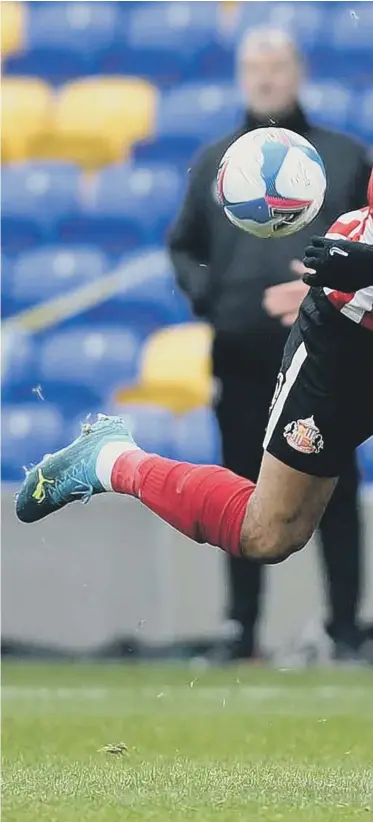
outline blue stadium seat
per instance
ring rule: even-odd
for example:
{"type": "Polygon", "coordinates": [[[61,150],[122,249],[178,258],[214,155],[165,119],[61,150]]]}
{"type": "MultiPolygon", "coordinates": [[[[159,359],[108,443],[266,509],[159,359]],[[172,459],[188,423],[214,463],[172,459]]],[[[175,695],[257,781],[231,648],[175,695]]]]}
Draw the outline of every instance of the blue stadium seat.
{"type": "Polygon", "coordinates": [[[200,464],[221,464],[221,455],[220,436],[217,422],[214,414],[211,409],[203,407],[192,411],[178,419],[174,428],[174,458],[181,461],[185,461],[200,464]]]}
{"type": "Polygon", "coordinates": [[[329,34],[329,41],[333,47],[338,49],[348,55],[355,55],[363,51],[367,50],[371,53],[373,38],[373,5],[371,1],[357,4],[352,9],[349,4],[341,3],[332,25],[329,34]]]}
{"type": "Polygon", "coordinates": [[[55,47],[50,49],[29,48],[14,54],[8,55],[4,62],[4,74],[8,76],[17,76],[36,77],[47,81],[53,86],[57,86],[82,76],[88,73],[87,62],[82,53],[74,52],[55,47]]]}
{"type": "Polygon", "coordinates": [[[302,93],[302,102],[306,111],[310,117],[311,121],[319,125],[339,129],[343,131],[347,130],[353,98],[350,90],[340,84],[326,81],[318,83],[309,83],[304,89],[302,93]]]}
{"type": "Polygon", "coordinates": [[[113,276],[117,278],[117,286],[114,294],[76,319],[75,323],[91,325],[114,323],[133,330],[142,341],[162,326],[183,322],[189,322],[192,318],[189,303],[179,290],[174,277],[170,260],[164,249],[151,246],[140,251],[127,255],[119,259],[112,272],[113,276]]]}
{"type": "Polygon", "coordinates": [[[132,72],[150,77],[162,87],[199,76],[199,67],[196,61],[197,56],[216,35],[218,28],[218,13],[219,3],[201,1],[197,2],[184,2],[179,2],[156,3],[141,3],[130,17],[126,33],[129,48],[128,57],[132,63],[132,72]]]}
{"type": "Polygon", "coordinates": [[[127,43],[123,44],[117,47],[109,49],[98,58],[98,68],[100,74],[117,75],[129,75],[143,78],[152,81],[158,88],[168,88],[182,81],[186,75],[189,76],[189,60],[187,66],[185,58],[177,51],[165,51],[155,47],[140,49],[136,46],[132,47],[127,43]]]}
{"type": "Polygon", "coordinates": [[[202,0],[198,2],[185,2],[177,0],[177,2],[157,3],[146,3],[138,4],[138,8],[134,11],[129,20],[127,35],[129,45],[140,49],[148,47],[166,51],[171,50],[186,53],[194,49],[197,43],[206,43],[216,30],[218,25],[218,15],[219,3],[202,0]]]}
{"type": "Polygon", "coordinates": [[[72,164],[52,162],[35,162],[14,164],[4,168],[2,174],[2,235],[3,251],[8,254],[20,253],[44,242],[54,242],[57,222],[63,216],[77,214],[79,206],[79,185],[80,173],[78,168],[72,164]]]}
{"type": "Polygon", "coordinates": [[[216,84],[190,83],[164,94],[159,102],[156,125],[156,133],[160,135],[166,134],[171,135],[176,134],[194,136],[202,140],[210,140],[218,137],[232,129],[236,128],[242,116],[243,108],[239,93],[235,87],[228,83],[216,84]]]}
{"type": "Polygon", "coordinates": [[[1,367],[2,383],[2,402],[12,402],[27,401],[37,397],[35,376],[38,356],[38,346],[33,336],[16,331],[4,330],[2,337],[1,367]]]}
{"type": "Polygon", "coordinates": [[[330,21],[328,43],[333,75],[348,78],[356,83],[365,82],[371,86],[372,70],[373,15],[373,5],[370,1],[357,4],[351,8],[347,3],[338,4],[339,8],[330,21]]]}
{"type": "Polygon", "coordinates": [[[1,259],[1,315],[3,319],[12,313],[13,308],[10,296],[10,292],[12,287],[13,265],[11,259],[2,254],[1,259]]]}
{"type": "Polygon", "coordinates": [[[41,77],[54,84],[60,84],[74,78],[97,72],[101,55],[119,40],[123,40],[124,21],[116,2],[49,2],[43,6],[32,3],[28,4],[29,11],[26,35],[26,47],[22,52],[9,56],[6,61],[5,70],[7,74],[29,75],[41,77]]]}
{"type": "Polygon", "coordinates": [[[236,67],[236,50],[232,41],[226,37],[223,38],[219,32],[195,53],[193,61],[193,70],[189,70],[189,76],[184,79],[199,80],[203,78],[204,82],[209,83],[224,82],[234,76],[236,67]]]}
{"type": "Polygon", "coordinates": [[[118,26],[122,24],[117,4],[112,2],[57,2],[50,2],[46,5],[40,6],[30,14],[27,35],[28,45],[37,48],[63,48],[80,53],[90,54],[110,47],[116,40],[118,36],[118,26]]]}
{"type": "Polygon", "coordinates": [[[134,160],[140,163],[149,163],[153,162],[166,163],[176,166],[184,172],[191,164],[202,142],[196,137],[192,135],[172,135],[164,134],[136,143],[133,149],[133,156],[134,160]]]}
{"type": "Polygon", "coordinates": [[[150,404],[134,404],[115,405],[111,412],[123,418],[136,441],[139,446],[150,453],[156,453],[162,456],[172,458],[173,454],[173,431],[175,423],[175,416],[168,410],[159,406],[150,404]]]}
{"type": "Polygon", "coordinates": [[[224,26],[221,25],[220,4],[215,2],[183,2],[178,2],[138,4],[136,11],[129,17],[125,33],[126,43],[108,51],[103,57],[100,70],[106,73],[125,73],[148,78],[162,88],[166,88],[181,82],[195,79],[217,77],[224,79],[231,77],[234,68],[233,49],[227,39],[224,26]]]}
{"type": "Polygon", "coordinates": [[[65,444],[63,432],[63,420],[57,409],[50,405],[41,403],[39,405],[36,401],[17,405],[3,405],[1,425],[2,431],[2,479],[10,481],[20,481],[24,476],[23,466],[27,467],[40,461],[45,454],[57,450],[65,444]]]}
{"type": "Polygon", "coordinates": [[[45,396],[58,403],[65,413],[75,414],[90,411],[97,408],[101,400],[107,397],[116,385],[130,384],[135,381],[138,373],[138,364],[140,352],[140,342],[135,333],[122,327],[109,326],[105,327],[101,326],[93,329],[81,328],[58,332],[46,339],[40,355],[38,371],[38,381],[42,386],[45,396]]]}
{"type": "Polygon", "coordinates": [[[188,322],[192,320],[192,313],[186,298],[182,295],[176,283],[170,259],[165,250],[158,248],[151,248],[123,260],[123,281],[129,283],[116,293],[116,307],[118,315],[127,326],[135,328],[141,335],[145,336],[162,327],[177,323],[188,322]]]}
{"type": "Polygon", "coordinates": [[[156,164],[142,165],[129,164],[121,166],[113,165],[103,170],[97,177],[91,201],[80,218],[72,220],[70,224],[62,229],[61,236],[65,241],[76,242],[95,242],[108,253],[118,256],[145,244],[161,242],[164,238],[165,231],[173,218],[181,200],[183,186],[180,174],[171,166],[156,164]]]}
{"type": "Polygon", "coordinates": [[[358,459],[363,481],[369,483],[373,483],[373,436],[368,441],[361,445],[358,451],[358,459]]]}
{"type": "Polygon", "coordinates": [[[295,2],[278,2],[274,3],[245,3],[239,4],[241,13],[238,19],[237,33],[240,38],[243,28],[252,26],[263,25],[281,29],[287,31],[297,42],[303,48],[310,48],[322,37],[324,30],[324,11],[322,3],[306,2],[299,3],[295,2]]]}
{"type": "Polygon", "coordinates": [[[44,302],[102,277],[107,273],[110,267],[109,262],[105,255],[94,247],[71,248],[63,246],[47,246],[49,247],[34,250],[19,256],[15,262],[10,293],[14,305],[19,308],[36,303],[44,302]]]}

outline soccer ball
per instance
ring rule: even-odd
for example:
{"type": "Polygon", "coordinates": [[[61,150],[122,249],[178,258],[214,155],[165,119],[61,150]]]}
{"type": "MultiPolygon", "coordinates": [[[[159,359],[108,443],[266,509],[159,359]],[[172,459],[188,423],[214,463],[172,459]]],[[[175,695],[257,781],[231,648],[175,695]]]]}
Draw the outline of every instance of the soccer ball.
{"type": "Polygon", "coordinates": [[[289,236],[309,224],[317,215],[323,203],[326,186],[326,175],[324,165],[316,149],[303,137],[287,129],[269,127],[257,129],[240,137],[228,148],[219,165],[217,180],[217,198],[229,220],[243,230],[262,238],[289,236]]]}

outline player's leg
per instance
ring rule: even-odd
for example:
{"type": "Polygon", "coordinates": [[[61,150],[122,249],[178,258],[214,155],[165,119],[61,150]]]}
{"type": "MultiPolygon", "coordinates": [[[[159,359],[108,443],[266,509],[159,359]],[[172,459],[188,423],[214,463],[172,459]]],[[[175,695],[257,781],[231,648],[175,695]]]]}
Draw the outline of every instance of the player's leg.
{"type": "Polygon", "coordinates": [[[243,555],[258,559],[267,563],[280,562],[293,553],[302,549],[307,543],[317,528],[335,488],[337,478],[312,476],[298,471],[280,461],[269,453],[264,452],[257,488],[249,501],[241,532],[241,551],[243,555]]]}
{"type": "Polygon", "coordinates": [[[373,364],[373,336],[338,315],[321,294],[319,299],[307,298],[285,348],[283,365],[273,403],[264,444],[266,450],[256,488],[223,469],[168,464],[160,459],[140,456],[137,470],[132,471],[130,454],[118,458],[104,479],[114,490],[133,494],[164,519],[198,541],[212,543],[231,553],[237,553],[266,562],[280,561],[304,546],[318,525],[332,494],[340,472],[358,444],[373,431],[372,399],[366,377],[373,364]]]}
{"type": "MultiPolygon", "coordinates": [[[[347,362],[350,348],[336,345],[335,329],[325,335],[325,324],[310,301],[311,327],[318,326],[317,343],[310,334],[306,353],[303,339],[299,346],[297,336],[305,334],[299,322],[294,327],[285,350],[285,362],[282,385],[271,414],[265,444],[267,449],[257,487],[223,468],[180,463],[147,454],[137,448],[121,420],[106,418],[86,428],[85,433],[69,447],[47,459],[33,469],[25,480],[17,500],[17,515],[23,522],[35,521],[77,499],[88,499],[93,494],[109,490],[134,496],[175,528],[199,542],[208,542],[230,553],[251,556],[266,562],[280,560],[304,545],[319,521],[332,492],[339,471],[337,467],[371,431],[373,415],[367,414],[368,423],[362,436],[359,421],[365,399],[357,390],[367,386],[365,348],[360,353],[352,347],[352,364],[347,362]],[[354,383],[351,392],[346,391],[346,380],[333,379],[334,372],[343,373],[351,364],[357,367],[351,372],[354,383]],[[316,419],[305,416],[312,401],[316,419]],[[352,415],[350,392],[357,407],[352,415]],[[325,358],[325,343],[330,347],[325,358]]],[[[373,403],[369,391],[366,399],[373,403]]]]}
{"type": "MultiPolygon", "coordinates": [[[[335,375],[335,359],[339,349],[335,331],[325,327],[313,300],[308,299],[301,315],[290,334],[284,352],[283,361],[273,400],[264,443],[265,451],[256,487],[224,469],[175,464],[158,458],[128,453],[118,456],[107,448],[102,454],[98,469],[102,484],[107,488],[138,497],[145,505],[179,530],[196,540],[219,546],[228,552],[269,563],[281,561],[305,545],[318,525],[335,487],[345,451],[337,419],[337,410],[342,400],[338,390],[339,383],[335,375]]],[[[343,415],[339,412],[340,426],[344,428],[343,415]]]]}
{"type": "Polygon", "coordinates": [[[334,490],[339,476],[351,461],[356,447],[373,433],[373,394],[367,375],[373,373],[373,334],[342,316],[330,305],[321,291],[312,290],[302,305],[298,320],[293,327],[284,351],[283,363],[276,388],[264,443],[265,451],[256,491],[249,503],[247,514],[242,531],[242,550],[252,555],[255,549],[263,558],[266,554],[281,558],[303,547],[317,527],[334,490]]]}
{"type": "Polygon", "coordinates": [[[36,521],[75,500],[87,500],[94,494],[110,490],[137,498],[151,510],[178,530],[198,542],[216,545],[231,554],[248,556],[266,562],[279,561],[303,546],[318,523],[328,499],[328,483],[322,484],[322,493],[315,494],[316,479],[305,476],[281,463],[269,454],[265,455],[257,489],[254,484],[221,467],[195,465],[177,462],[146,453],[136,447],[122,421],[114,418],[103,418],[94,424],[77,440],[65,449],[47,458],[29,473],[19,493],[16,507],[18,518],[25,522],[36,521]]]}
{"type": "Polygon", "coordinates": [[[108,446],[102,450],[97,465],[97,472],[105,488],[136,497],[151,510],[181,532],[201,543],[210,543],[234,555],[240,555],[267,562],[280,561],[304,546],[317,526],[333,491],[337,480],[306,475],[283,464],[270,454],[265,454],[257,486],[225,469],[211,466],[196,466],[186,463],[178,463],[141,452],[126,452],[118,456],[108,446]]]}

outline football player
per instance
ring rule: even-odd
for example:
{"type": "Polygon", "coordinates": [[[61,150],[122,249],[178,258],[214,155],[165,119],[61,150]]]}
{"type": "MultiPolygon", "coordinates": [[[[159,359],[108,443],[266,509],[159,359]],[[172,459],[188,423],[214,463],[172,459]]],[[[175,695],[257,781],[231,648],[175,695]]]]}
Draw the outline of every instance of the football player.
{"type": "Polygon", "coordinates": [[[253,558],[265,563],[279,562],[305,545],[318,525],[346,462],[356,448],[373,434],[373,175],[372,171],[367,206],[340,217],[324,238],[315,238],[306,250],[304,262],[309,271],[304,277],[310,288],[288,338],[269,415],[260,474],[256,485],[222,467],[194,465],[175,461],[146,453],[137,446],[120,418],[102,416],[92,425],[85,424],[80,437],[63,450],[46,457],[28,473],[17,498],[16,514],[24,522],[34,522],[76,500],[87,501],[95,494],[111,492],[133,496],[178,530],[198,542],[218,546],[229,553],[253,558]]]}

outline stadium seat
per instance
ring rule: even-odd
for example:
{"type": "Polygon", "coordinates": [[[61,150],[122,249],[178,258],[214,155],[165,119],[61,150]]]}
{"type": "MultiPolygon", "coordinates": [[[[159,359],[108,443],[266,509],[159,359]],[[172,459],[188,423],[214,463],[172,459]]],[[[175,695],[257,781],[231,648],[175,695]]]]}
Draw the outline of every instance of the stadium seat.
{"type": "Polygon", "coordinates": [[[231,40],[225,37],[223,39],[219,31],[214,37],[196,52],[193,62],[193,72],[190,72],[190,79],[200,80],[201,77],[207,83],[222,83],[234,76],[235,72],[236,56],[236,51],[231,40]]]}
{"type": "Polygon", "coordinates": [[[203,407],[194,410],[178,418],[174,427],[174,435],[173,450],[175,459],[188,462],[200,464],[221,464],[221,452],[220,433],[215,415],[209,407],[203,407]]]}
{"type": "Polygon", "coordinates": [[[271,8],[267,3],[261,2],[250,2],[249,4],[238,2],[234,3],[230,2],[225,5],[224,12],[226,25],[229,25],[228,30],[234,40],[247,28],[267,25],[269,20],[271,8]]]}
{"type": "Polygon", "coordinates": [[[302,96],[302,101],[306,110],[312,121],[319,125],[336,128],[343,131],[347,129],[352,102],[352,98],[350,90],[340,84],[331,82],[322,82],[318,83],[310,83],[303,89],[302,96]]]}
{"type": "Polygon", "coordinates": [[[201,140],[212,140],[237,127],[241,117],[243,108],[241,99],[236,87],[228,83],[214,84],[190,83],[181,86],[163,95],[159,102],[155,130],[158,135],[166,134],[171,135],[178,134],[194,136],[201,140]]]}
{"type": "Polygon", "coordinates": [[[334,47],[339,49],[347,55],[355,54],[368,49],[371,55],[371,50],[373,39],[373,6],[371,2],[359,3],[357,7],[351,10],[350,5],[340,4],[332,27],[329,36],[329,40],[334,47]]]}
{"type": "Polygon", "coordinates": [[[45,340],[40,356],[38,371],[38,382],[42,385],[46,395],[70,412],[90,411],[98,406],[118,384],[130,384],[137,378],[140,349],[140,343],[135,333],[120,327],[110,326],[91,329],[75,329],[57,332],[45,340]]]}
{"type": "MultiPolygon", "coordinates": [[[[79,315],[74,322],[88,325],[113,323],[122,324],[127,328],[134,330],[139,338],[143,340],[160,328],[166,325],[187,322],[193,318],[188,302],[176,285],[169,258],[164,249],[156,247],[150,247],[141,251],[126,255],[118,260],[110,272],[109,281],[115,281],[111,295],[103,292],[103,298],[89,308],[83,316],[79,315]]],[[[105,290],[108,281],[105,277],[102,282],[105,290]]]]}
{"type": "Polygon", "coordinates": [[[329,64],[333,65],[333,76],[339,76],[356,83],[368,83],[371,87],[372,69],[373,15],[373,6],[371,2],[358,3],[353,8],[343,3],[334,4],[339,7],[330,21],[328,43],[330,58],[329,64]]]}
{"type": "Polygon", "coordinates": [[[99,55],[111,46],[121,34],[118,22],[122,23],[122,16],[119,12],[117,3],[112,2],[49,2],[44,5],[34,3],[30,4],[29,22],[27,28],[27,48],[21,53],[7,59],[6,73],[28,74],[42,77],[54,84],[60,84],[72,79],[96,72],[99,55]]]}
{"type": "Polygon", "coordinates": [[[65,227],[63,237],[64,241],[96,242],[108,253],[115,256],[128,252],[144,244],[161,242],[164,238],[165,230],[172,220],[179,205],[182,193],[182,180],[176,169],[169,166],[154,164],[144,165],[128,164],[122,166],[113,165],[100,172],[96,177],[89,202],[80,218],[65,227]]]}
{"type": "Polygon", "coordinates": [[[135,387],[120,389],[116,394],[116,402],[121,404],[129,402],[154,402],[176,413],[183,413],[209,403],[212,392],[212,382],[210,372],[210,350],[212,339],[211,329],[203,323],[189,323],[168,328],[158,332],[145,343],[142,351],[140,377],[135,387]]]}
{"type": "Polygon", "coordinates": [[[155,453],[169,458],[173,458],[173,431],[175,424],[175,417],[170,411],[157,405],[147,404],[134,404],[115,405],[111,410],[112,413],[119,416],[124,419],[128,428],[139,446],[150,453],[155,453]]]}
{"type": "Polygon", "coordinates": [[[63,431],[63,420],[57,409],[46,403],[36,401],[17,405],[3,405],[1,425],[2,431],[2,478],[9,481],[20,481],[24,476],[23,466],[27,467],[40,461],[45,453],[49,453],[59,449],[64,444],[63,431]]]}
{"type": "Polygon", "coordinates": [[[127,36],[129,45],[140,50],[145,47],[155,47],[161,50],[171,50],[191,53],[197,43],[205,43],[216,30],[218,23],[218,3],[201,0],[197,3],[177,1],[178,2],[140,4],[130,17],[128,25],[127,36]]]}
{"type": "Polygon", "coordinates": [[[5,167],[2,173],[2,239],[4,253],[13,254],[27,250],[45,241],[51,242],[56,238],[55,231],[60,217],[77,213],[79,206],[79,170],[75,165],[59,163],[35,163],[15,164],[5,167]]]}
{"type": "Polygon", "coordinates": [[[12,260],[2,254],[1,259],[1,316],[4,320],[12,311],[12,303],[10,294],[12,287],[13,265],[12,260]]]}
{"type": "Polygon", "coordinates": [[[122,22],[119,15],[118,4],[111,2],[81,2],[49,2],[45,5],[40,4],[30,16],[28,31],[28,45],[35,48],[46,48],[52,50],[56,47],[87,54],[91,54],[97,51],[107,48],[115,42],[118,30],[118,25],[122,22]]]}
{"type": "Polygon", "coordinates": [[[133,327],[143,336],[148,335],[163,326],[179,323],[184,323],[192,320],[192,314],[188,303],[179,290],[175,280],[170,259],[165,250],[160,248],[151,248],[123,259],[123,286],[117,293],[115,297],[117,319],[121,318],[126,326],[133,327]]]}
{"type": "Polygon", "coordinates": [[[109,262],[102,252],[93,247],[72,248],[61,246],[51,246],[44,248],[38,249],[19,256],[15,262],[10,294],[14,304],[19,308],[42,302],[66,293],[104,276],[109,270],[109,262]]]}
{"type": "Polygon", "coordinates": [[[303,2],[301,5],[295,2],[277,2],[275,3],[239,3],[240,11],[237,20],[236,34],[240,38],[244,29],[253,26],[263,25],[281,29],[287,31],[294,38],[301,48],[311,48],[324,32],[323,3],[303,2]]]}
{"type": "Polygon", "coordinates": [[[24,41],[25,29],[25,17],[27,13],[25,2],[13,2],[8,0],[8,2],[2,2],[1,7],[1,53],[2,59],[6,58],[9,54],[13,54],[21,49],[24,41]]]}
{"type": "Polygon", "coordinates": [[[2,334],[1,369],[2,401],[7,402],[24,401],[32,399],[34,393],[36,399],[36,392],[32,390],[37,386],[35,378],[38,350],[38,346],[33,336],[16,331],[12,331],[5,326],[2,334]]]}
{"type": "Polygon", "coordinates": [[[56,104],[55,116],[52,131],[32,143],[35,156],[55,157],[76,162],[88,169],[96,168],[123,159],[127,154],[132,143],[137,139],[145,137],[152,132],[157,94],[156,89],[146,81],[133,77],[94,77],[68,84],[60,91],[56,104]]]}
{"type": "MultiPolygon", "coordinates": [[[[127,60],[131,60],[132,72],[151,78],[160,86],[164,87],[199,76],[198,66],[196,62],[197,55],[209,42],[214,37],[218,27],[218,12],[219,4],[215,2],[179,2],[157,3],[141,3],[130,17],[126,32],[128,52],[127,60]]],[[[125,65],[119,66],[117,70],[128,70],[125,65]]]]}
{"type": "Polygon", "coordinates": [[[38,78],[49,83],[55,87],[81,76],[86,73],[86,62],[83,54],[54,47],[50,49],[25,49],[16,54],[9,55],[5,61],[4,68],[6,75],[12,77],[25,76],[34,78],[38,78]]]}
{"type": "MultiPolygon", "coordinates": [[[[4,161],[8,162],[26,159],[30,157],[30,143],[35,136],[47,129],[52,117],[53,99],[51,88],[41,81],[25,77],[19,78],[3,77],[2,82],[2,156],[4,161]]],[[[9,5],[3,3],[3,7],[9,5]]]]}
{"type": "Polygon", "coordinates": [[[136,143],[133,147],[132,154],[134,161],[145,163],[159,162],[160,163],[168,163],[175,166],[184,172],[191,164],[202,142],[196,136],[172,135],[164,134],[136,143]]]}
{"type": "Polygon", "coordinates": [[[171,87],[185,78],[185,61],[178,51],[164,51],[156,47],[139,50],[136,46],[131,47],[126,43],[108,50],[99,57],[98,69],[101,74],[130,75],[144,79],[153,83],[160,89],[171,87]]]}
{"type": "Polygon", "coordinates": [[[362,476],[363,481],[367,483],[373,483],[373,436],[368,441],[361,445],[358,451],[358,460],[362,476]]]}

